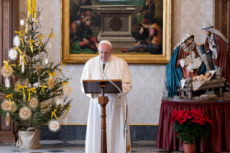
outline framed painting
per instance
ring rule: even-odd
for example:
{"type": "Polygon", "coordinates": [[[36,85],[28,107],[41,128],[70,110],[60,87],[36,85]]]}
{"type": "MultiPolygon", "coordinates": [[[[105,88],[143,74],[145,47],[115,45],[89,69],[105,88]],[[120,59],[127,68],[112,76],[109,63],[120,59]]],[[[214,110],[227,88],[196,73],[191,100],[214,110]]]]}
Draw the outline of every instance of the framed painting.
{"type": "Polygon", "coordinates": [[[102,40],[108,40],[112,43],[113,49],[113,54],[125,60],[129,63],[136,64],[165,64],[169,62],[171,55],[171,0],[62,0],[62,62],[67,63],[78,63],[76,64],[84,63],[91,58],[98,55],[97,47],[99,42],[102,40]]]}

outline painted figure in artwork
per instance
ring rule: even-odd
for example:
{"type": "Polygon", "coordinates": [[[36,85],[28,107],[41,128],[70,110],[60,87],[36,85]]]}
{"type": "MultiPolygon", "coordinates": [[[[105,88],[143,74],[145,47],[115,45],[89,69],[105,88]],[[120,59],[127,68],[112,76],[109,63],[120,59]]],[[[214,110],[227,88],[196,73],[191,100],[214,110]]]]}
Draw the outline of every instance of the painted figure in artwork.
{"type": "Polygon", "coordinates": [[[147,19],[150,21],[148,22],[153,22],[155,13],[155,2],[154,4],[153,0],[146,0],[144,5],[140,11],[137,15],[137,20],[140,25],[141,25],[142,21],[142,20],[147,19]]]}
{"type": "Polygon", "coordinates": [[[84,6],[88,6],[92,5],[92,4],[91,0],[79,0],[79,9],[80,7],[78,14],[79,17],[84,16],[86,17],[89,16],[92,18],[93,25],[95,25],[98,30],[99,26],[100,21],[97,14],[91,9],[89,8],[81,8],[84,6]]]}
{"type": "Polygon", "coordinates": [[[97,52],[98,42],[97,37],[94,36],[93,32],[90,28],[91,21],[91,17],[89,16],[84,17],[84,16],[79,20],[75,21],[71,23],[71,32],[70,36],[71,40],[70,53],[82,53],[80,52],[89,53],[95,53],[96,50],[97,52]]]}
{"type": "Polygon", "coordinates": [[[172,97],[179,94],[177,90],[180,85],[180,81],[182,78],[187,79],[187,78],[191,78],[198,75],[199,74],[205,74],[206,69],[205,64],[204,64],[199,56],[198,49],[196,44],[194,40],[194,35],[188,34],[186,34],[184,38],[183,37],[182,42],[178,43],[174,49],[173,53],[170,60],[169,64],[167,65],[166,72],[167,83],[168,97],[172,97]]]}
{"type": "Polygon", "coordinates": [[[142,22],[142,24],[144,28],[141,28],[140,33],[140,35],[142,35],[149,36],[144,39],[146,40],[140,40],[132,47],[128,49],[121,49],[122,52],[128,52],[137,51],[148,52],[152,54],[162,54],[162,30],[160,26],[156,23],[151,23],[148,19],[144,19],[142,22]],[[148,31],[148,35],[146,33],[144,30],[145,27],[148,31]]]}
{"type": "Polygon", "coordinates": [[[201,51],[207,55],[207,58],[209,62],[209,67],[214,70],[220,68],[222,72],[222,75],[226,80],[229,85],[230,81],[230,65],[228,49],[228,45],[229,43],[226,37],[218,30],[209,24],[209,25],[204,26],[202,29],[207,36],[205,43],[203,46],[200,46],[201,51]]]}

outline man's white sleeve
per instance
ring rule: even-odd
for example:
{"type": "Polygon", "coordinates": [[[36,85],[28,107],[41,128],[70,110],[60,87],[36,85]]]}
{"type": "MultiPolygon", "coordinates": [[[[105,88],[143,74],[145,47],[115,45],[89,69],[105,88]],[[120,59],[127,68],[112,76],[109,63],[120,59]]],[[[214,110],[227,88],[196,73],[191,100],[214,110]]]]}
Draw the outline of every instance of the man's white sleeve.
{"type": "MultiPolygon", "coordinates": [[[[83,70],[80,82],[81,82],[81,89],[84,94],[85,92],[83,86],[83,80],[91,80],[91,74],[90,67],[88,62],[86,62],[86,63],[83,70]]],[[[93,95],[89,94],[86,94],[88,97],[93,98],[93,95]]]]}
{"type": "MultiPolygon", "coordinates": [[[[131,91],[132,87],[132,80],[129,68],[127,63],[125,62],[124,61],[123,67],[121,81],[122,79],[122,91],[125,95],[126,94],[131,91]]],[[[118,96],[121,96],[121,94],[118,94],[118,96]]]]}

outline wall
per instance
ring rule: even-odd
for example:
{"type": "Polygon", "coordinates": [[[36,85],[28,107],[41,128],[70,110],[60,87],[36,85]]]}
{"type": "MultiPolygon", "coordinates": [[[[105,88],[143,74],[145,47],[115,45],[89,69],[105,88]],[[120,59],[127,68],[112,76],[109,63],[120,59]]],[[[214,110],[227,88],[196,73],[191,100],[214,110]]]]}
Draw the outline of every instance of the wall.
{"type": "MultiPolygon", "coordinates": [[[[130,119],[130,124],[158,124],[161,100],[164,88],[165,73],[166,65],[129,65],[133,81],[133,90],[127,95],[128,99],[130,119]]],[[[208,22],[212,24],[214,23],[214,7],[213,9],[214,1],[212,0],[202,0],[202,6],[200,0],[172,0],[172,48],[179,42],[186,33],[191,33],[195,35],[195,41],[199,44],[203,43],[205,38],[205,34],[203,34],[201,28],[204,23],[208,22]]],[[[55,39],[51,39],[48,49],[49,56],[48,60],[56,63],[60,62],[61,46],[61,1],[57,0],[37,0],[37,6],[41,9],[43,9],[41,23],[42,27],[39,31],[44,35],[48,36],[53,27],[54,33],[55,39]]],[[[62,123],[73,124],[86,124],[89,104],[89,99],[80,90],[80,82],[79,82],[83,68],[83,65],[67,65],[68,73],[66,71],[65,75],[72,78],[70,84],[74,89],[74,91],[69,98],[73,98],[72,106],[68,114],[67,119],[62,123]]],[[[20,12],[27,10],[27,0],[20,0],[20,12]]],[[[19,17],[23,18],[21,13],[19,17]]]]}

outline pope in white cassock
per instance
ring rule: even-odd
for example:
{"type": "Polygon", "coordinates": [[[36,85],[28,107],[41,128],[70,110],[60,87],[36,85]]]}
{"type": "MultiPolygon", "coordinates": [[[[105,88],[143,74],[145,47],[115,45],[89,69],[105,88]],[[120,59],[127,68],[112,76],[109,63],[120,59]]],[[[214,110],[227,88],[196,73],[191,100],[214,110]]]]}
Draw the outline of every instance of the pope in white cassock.
{"type": "MultiPolygon", "coordinates": [[[[125,95],[131,90],[132,84],[132,80],[127,62],[117,57],[112,55],[112,46],[110,42],[106,40],[102,40],[99,44],[98,50],[100,55],[93,58],[86,62],[81,79],[81,84],[83,80],[105,80],[102,74],[102,64],[105,63],[104,74],[110,79],[122,79],[122,90],[125,95]]],[[[106,107],[106,112],[107,116],[106,119],[107,141],[107,153],[125,153],[127,147],[127,152],[131,153],[130,138],[129,119],[127,115],[127,128],[128,126],[127,135],[127,145],[124,136],[125,111],[125,102],[121,94],[104,94],[109,97],[109,101],[106,107]]],[[[98,98],[101,94],[86,94],[91,98],[90,103],[87,126],[86,140],[85,153],[101,153],[101,107],[98,102],[98,98]]],[[[82,88],[83,92],[85,90],[82,88]]]]}

